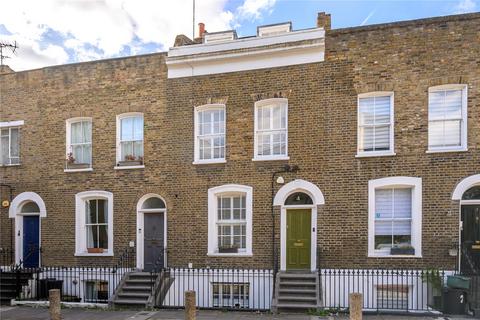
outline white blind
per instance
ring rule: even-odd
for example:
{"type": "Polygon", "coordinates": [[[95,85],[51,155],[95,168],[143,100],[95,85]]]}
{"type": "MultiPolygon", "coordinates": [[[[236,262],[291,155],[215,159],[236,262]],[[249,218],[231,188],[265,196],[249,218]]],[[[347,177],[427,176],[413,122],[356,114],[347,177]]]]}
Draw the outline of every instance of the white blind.
{"type": "Polygon", "coordinates": [[[442,91],[429,92],[429,147],[438,147],[461,146],[462,113],[462,90],[442,90],[442,91]]]}
{"type": "Polygon", "coordinates": [[[412,202],[412,190],[409,188],[392,188],[390,189],[378,189],[375,193],[375,235],[411,235],[412,202]]]}
{"type": "Polygon", "coordinates": [[[391,96],[380,96],[376,97],[359,98],[359,151],[367,151],[390,150],[390,140],[391,112],[391,96]]]}

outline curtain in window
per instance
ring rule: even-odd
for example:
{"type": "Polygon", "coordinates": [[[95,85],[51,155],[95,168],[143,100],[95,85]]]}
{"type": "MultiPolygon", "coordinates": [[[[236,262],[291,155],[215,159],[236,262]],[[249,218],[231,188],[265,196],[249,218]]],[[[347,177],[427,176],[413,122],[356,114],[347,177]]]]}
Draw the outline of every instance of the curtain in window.
{"type": "Polygon", "coordinates": [[[80,121],[71,123],[71,130],[70,145],[71,151],[75,160],[75,163],[80,164],[91,164],[91,160],[92,156],[91,151],[92,146],[91,139],[92,135],[92,131],[91,121],[85,120],[87,121],[80,121]]]}
{"type": "Polygon", "coordinates": [[[287,135],[287,108],[286,104],[276,104],[267,106],[257,107],[257,114],[256,133],[257,137],[256,141],[257,145],[257,156],[286,155],[287,135]]]}
{"type": "Polygon", "coordinates": [[[442,91],[429,92],[429,147],[450,147],[461,146],[462,114],[462,90],[442,90],[442,91]]]}
{"type": "Polygon", "coordinates": [[[136,116],[134,117],[128,117],[121,119],[120,124],[121,128],[120,129],[120,139],[121,161],[130,160],[139,160],[140,157],[143,158],[143,129],[144,125],[142,116],[136,116]]]}
{"type": "Polygon", "coordinates": [[[199,111],[197,115],[198,127],[197,137],[199,150],[199,160],[214,159],[223,159],[225,156],[225,111],[223,107],[222,109],[215,109],[199,111]]]}
{"type": "Polygon", "coordinates": [[[364,152],[373,151],[390,150],[390,136],[391,116],[391,96],[376,96],[378,97],[359,98],[359,151],[364,152]]]}
{"type": "Polygon", "coordinates": [[[85,201],[86,215],[87,247],[88,248],[99,248],[108,249],[108,205],[106,200],[100,199],[93,199],[85,201]]]}
{"type": "Polygon", "coordinates": [[[412,202],[412,188],[393,188],[391,189],[377,189],[375,192],[375,249],[385,249],[390,248],[395,245],[409,245],[411,241],[412,202]]]}

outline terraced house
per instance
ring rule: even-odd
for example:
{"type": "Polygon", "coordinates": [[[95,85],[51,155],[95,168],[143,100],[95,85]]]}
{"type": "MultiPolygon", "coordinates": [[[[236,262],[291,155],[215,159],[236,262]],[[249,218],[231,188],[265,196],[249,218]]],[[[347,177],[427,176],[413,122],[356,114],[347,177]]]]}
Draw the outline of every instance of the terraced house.
{"type": "Polygon", "coordinates": [[[168,52],[66,65],[16,72],[4,66],[0,75],[1,131],[1,243],[5,286],[9,266],[17,264],[24,272],[22,292],[14,292],[17,298],[40,299],[47,285],[60,286],[64,300],[182,307],[184,289],[196,289],[198,306],[255,309],[345,307],[348,292],[363,291],[365,309],[432,310],[435,287],[427,279],[441,273],[421,273],[426,269],[468,274],[476,271],[480,256],[480,23],[479,13],[331,30],[329,14],[318,13],[316,28],[295,31],[290,22],[258,27],[256,35],[238,38],[235,31],[208,33],[201,24],[199,38],[192,40],[180,34],[168,52]]]}

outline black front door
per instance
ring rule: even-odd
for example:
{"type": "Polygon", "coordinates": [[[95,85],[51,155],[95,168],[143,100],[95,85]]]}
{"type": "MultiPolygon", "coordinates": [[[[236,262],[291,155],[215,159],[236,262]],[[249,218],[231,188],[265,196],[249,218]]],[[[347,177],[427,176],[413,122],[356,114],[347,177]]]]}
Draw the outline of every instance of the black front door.
{"type": "Polygon", "coordinates": [[[154,268],[164,268],[164,213],[145,213],[144,216],[144,271],[150,271],[154,268]]]}
{"type": "Polygon", "coordinates": [[[461,271],[465,273],[471,272],[473,267],[480,267],[480,205],[462,205],[461,210],[462,229],[461,236],[462,251],[461,260],[461,271]]]}

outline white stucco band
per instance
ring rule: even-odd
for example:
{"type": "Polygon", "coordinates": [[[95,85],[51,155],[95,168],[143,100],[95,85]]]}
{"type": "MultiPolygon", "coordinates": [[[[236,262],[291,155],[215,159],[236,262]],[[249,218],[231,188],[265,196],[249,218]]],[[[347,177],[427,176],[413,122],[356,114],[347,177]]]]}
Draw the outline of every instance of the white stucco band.
{"type": "Polygon", "coordinates": [[[45,218],[47,216],[45,204],[43,200],[37,193],[33,192],[23,192],[15,197],[15,198],[12,202],[9,209],[9,218],[15,218],[16,215],[20,212],[19,208],[26,202],[30,201],[35,202],[38,206],[40,210],[40,214],[38,215],[42,218],[45,218]]]}
{"type": "Polygon", "coordinates": [[[281,187],[276,194],[272,205],[276,206],[283,205],[286,198],[291,194],[295,192],[304,192],[308,194],[312,199],[314,205],[321,205],[325,204],[324,196],[320,189],[314,184],[310,182],[301,179],[297,179],[290,182],[281,187]]]}
{"type": "Polygon", "coordinates": [[[462,197],[465,192],[466,191],[470,188],[477,185],[480,185],[480,174],[476,174],[463,179],[456,186],[452,195],[452,200],[461,200],[462,197]]]}

